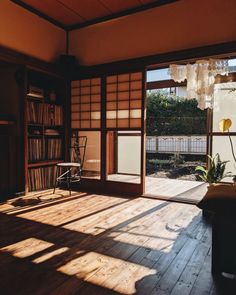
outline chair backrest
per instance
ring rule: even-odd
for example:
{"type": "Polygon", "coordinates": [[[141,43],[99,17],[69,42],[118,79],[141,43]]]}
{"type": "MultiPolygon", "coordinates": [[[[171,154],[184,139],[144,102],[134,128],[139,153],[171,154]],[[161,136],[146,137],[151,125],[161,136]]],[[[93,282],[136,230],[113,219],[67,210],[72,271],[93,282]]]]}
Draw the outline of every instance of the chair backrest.
{"type": "Polygon", "coordinates": [[[81,170],[83,167],[85,156],[87,141],[87,136],[80,136],[76,135],[72,137],[72,140],[70,150],[70,161],[73,162],[80,163],[81,170]]]}

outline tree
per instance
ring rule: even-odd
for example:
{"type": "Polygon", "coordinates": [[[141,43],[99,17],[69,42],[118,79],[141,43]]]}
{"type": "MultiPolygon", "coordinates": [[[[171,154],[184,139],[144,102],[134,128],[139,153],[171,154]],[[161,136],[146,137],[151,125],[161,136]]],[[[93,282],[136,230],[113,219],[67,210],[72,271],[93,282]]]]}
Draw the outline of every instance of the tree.
{"type": "Polygon", "coordinates": [[[147,96],[147,135],[178,135],[201,134],[206,134],[206,110],[203,111],[197,108],[197,101],[194,99],[188,100],[184,98],[169,95],[166,91],[162,90],[157,90],[154,92],[150,92],[147,96]]]}

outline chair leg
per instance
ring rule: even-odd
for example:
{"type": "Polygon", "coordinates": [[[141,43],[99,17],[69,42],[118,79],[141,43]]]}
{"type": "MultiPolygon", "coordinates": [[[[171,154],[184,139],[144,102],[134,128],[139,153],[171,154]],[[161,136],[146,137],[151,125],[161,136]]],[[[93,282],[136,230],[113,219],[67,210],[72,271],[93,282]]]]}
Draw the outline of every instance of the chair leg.
{"type": "Polygon", "coordinates": [[[69,176],[69,196],[71,196],[71,171],[70,169],[69,176]]]}
{"type": "Polygon", "coordinates": [[[69,189],[69,195],[71,195],[71,167],[68,171],[66,178],[67,186],[68,191],[69,189]]]}

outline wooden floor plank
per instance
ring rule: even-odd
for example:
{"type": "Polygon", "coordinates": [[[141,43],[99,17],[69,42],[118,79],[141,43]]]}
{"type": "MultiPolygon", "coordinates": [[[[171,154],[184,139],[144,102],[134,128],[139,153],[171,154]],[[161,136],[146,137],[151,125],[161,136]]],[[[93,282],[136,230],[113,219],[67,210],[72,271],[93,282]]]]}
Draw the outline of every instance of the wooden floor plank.
{"type": "Polygon", "coordinates": [[[192,295],[201,295],[199,294],[205,295],[209,294],[213,284],[213,279],[211,273],[210,264],[211,266],[211,259],[210,250],[209,250],[204,262],[202,265],[201,269],[196,280],[197,281],[195,281],[190,293],[192,295]]]}
{"type": "Polygon", "coordinates": [[[73,295],[78,294],[82,295],[91,294],[101,295],[108,294],[141,294],[145,295],[156,294],[189,295],[222,294],[222,283],[216,285],[212,278],[210,270],[211,262],[211,226],[203,218],[201,212],[196,206],[192,205],[164,201],[142,197],[134,198],[79,193],[73,192],[71,197],[67,191],[58,191],[58,195],[52,195],[50,191],[36,193],[42,200],[39,204],[20,207],[13,207],[10,202],[0,205],[0,286],[1,294],[18,295],[73,295]]]}

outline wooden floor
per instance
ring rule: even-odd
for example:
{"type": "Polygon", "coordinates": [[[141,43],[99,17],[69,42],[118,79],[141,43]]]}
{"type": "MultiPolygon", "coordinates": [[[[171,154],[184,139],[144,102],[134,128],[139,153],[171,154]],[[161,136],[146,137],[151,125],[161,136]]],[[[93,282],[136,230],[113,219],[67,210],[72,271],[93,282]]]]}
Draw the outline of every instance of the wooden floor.
{"type": "MultiPolygon", "coordinates": [[[[202,182],[197,181],[181,180],[177,179],[161,178],[146,176],[145,179],[145,195],[151,196],[159,198],[169,200],[167,199],[193,203],[198,203],[202,199],[205,194],[207,190],[207,184],[202,182]]],[[[113,181],[125,182],[134,183],[140,183],[141,180],[139,176],[118,174],[112,174],[108,176],[108,180],[113,181]]]]}
{"type": "Polygon", "coordinates": [[[156,196],[165,199],[177,200],[182,201],[194,203],[198,203],[202,199],[205,194],[207,190],[207,184],[202,182],[196,181],[183,180],[175,179],[162,178],[146,177],[146,194],[156,196]]]}
{"type": "Polygon", "coordinates": [[[51,195],[51,191],[45,191],[39,194],[41,203],[22,207],[14,207],[8,203],[0,204],[0,290],[1,294],[30,295],[48,294],[52,295],[85,294],[132,294],[157,295],[170,294],[175,295],[232,294],[232,282],[222,280],[214,282],[210,273],[211,255],[211,226],[202,216],[201,212],[196,206],[141,197],[135,198],[126,198],[73,192],[70,198],[67,191],[58,191],[57,195],[51,195]]]}

